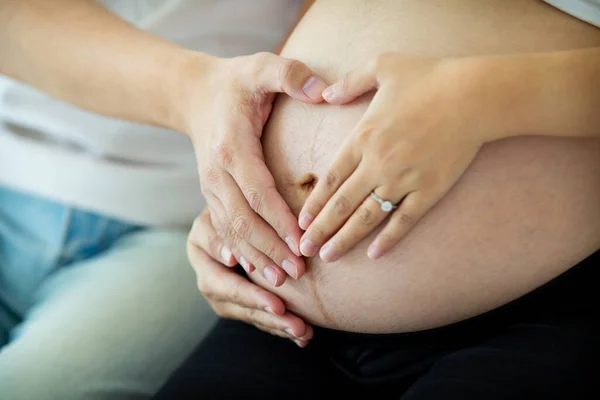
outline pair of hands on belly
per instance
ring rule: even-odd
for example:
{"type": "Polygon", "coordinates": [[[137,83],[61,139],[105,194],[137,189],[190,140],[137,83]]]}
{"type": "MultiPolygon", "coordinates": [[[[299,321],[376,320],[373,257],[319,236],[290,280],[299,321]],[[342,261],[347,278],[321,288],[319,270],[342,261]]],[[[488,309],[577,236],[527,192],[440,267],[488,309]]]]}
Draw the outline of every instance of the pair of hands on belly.
{"type": "MultiPolygon", "coordinates": [[[[387,224],[368,249],[370,258],[378,258],[397,243],[417,222],[454,184],[472,161],[483,144],[498,137],[497,114],[488,110],[503,109],[501,104],[491,104],[490,93],[498,89],[488,87],[479,67],[471,66],[468,60],[461,62],[386,54],[353,71],[323,92],[323,98],[331,104],[345,104],[374,89],[378,91],[363,118],[341,148],[325,177],[319,181],[300,213],[299,226],[306,231],[300,240],[299,251],[306,256],[314,256],[320,250],[320,256],[326,261],[336,260],[381,224],[389,216],[369,195],[373,190],[381,197],[399,205],[387,224]]],[[[236,165],[241,176],[255,174],[254,179],[227,178],[238,185],[237,205],[230,198],[228,207],[220,210],[211,206],[196,220],[188,241],[189,258],[197,272],[199,288],[220,316],[246,321],[267,332],[292,339],[303,348],[312,336],[312,328],[298,317],[286,311],[284,302],[280,298],[223,266],[232,267],[239,262],[249,274],[257,268],[275,286],[283,285],[282,267],[295,279],[301,278],[303,268],[295,258],[296,269],[290,272],[282,258],[291,250],[298,256],[297,241],[289,222],[291,214],[277,193],[262,159],[259,134],[247,134],[262,129],[271,106],[264,108],[258,119],[237,136],[239,153],[224,156],[222,143],[215,147],[226,165],[236,165]],[[243,151],[250,152],[254,164],[237,158],[243,151]],[[267,222],[272,225],[272,232],[265,234],[267,222]],[[285,247],[285,238],[290,248],[280,251],[276,246],[285,247]],[[236,210],[239,215],[231,217],[230,210],[236,210]],[[245,202],[243,194],[253,207],[245,202]]],[[[233,139],[223,136],[223,140],[233,146],[233,139]]],[[[208,182],[220,182],[208,173],[208,182]]]]}
{"type": "Polygon", "coordinates": [[[323,102],[322,92],[328,85],[301,62],[286,59],[267,52],[229,59],[210,57],[202,59],[201,68],[192,71],[202,83],[199,96],[197,87],[190,88],[192,101],[187,108],[194,111],[188,128],[196,154],[202,191],[207,201],[207,209],[196,219],[188,239],[188,257],[197,274],[198,286],[217,314],[223,317],[243,320],[270,332],[294,339],[302,347],[312,335],[312,329],[299,318],[286,311],[283,300],[245,279],[229,268],[239,263],[249,274],[257,270],[274,286],[282,285],[288,274],[297,279],[304,273],[304,262],[299,252],[299,242],[301,231],[293,214],[276,189],[274,180],[264,161],[261,140],[263,128],[271,111],[276,92],[283,92],[297,100],[309,103],[323,102]]]}
{"type": "Polygon", "coordinates": [[[281,285],[288,274],[298,279],[304,271],[304,262],[299,252],[299,242],[301,231],[293,214],[276,189],[274,180],[264,161],[261,140],[263,128],[270,114],[276,93],[282,92],[299,101],[310,103],[323,102],[322,91],[327,87],[326,83],[301,62],[283,58],[271,53],[259,53],[254,55],[227,59],[205,56],[197,72],[192,71],[203,84],[199,87],[190,87],[189,111],[194,116],[189,118],[188,127],[196,155],[202,191],[207,202],[215,229],[228,242],[223,251],[225,255],[233,255],[249,274],[257,267],[265,278],[275,286],[281,285]]]}

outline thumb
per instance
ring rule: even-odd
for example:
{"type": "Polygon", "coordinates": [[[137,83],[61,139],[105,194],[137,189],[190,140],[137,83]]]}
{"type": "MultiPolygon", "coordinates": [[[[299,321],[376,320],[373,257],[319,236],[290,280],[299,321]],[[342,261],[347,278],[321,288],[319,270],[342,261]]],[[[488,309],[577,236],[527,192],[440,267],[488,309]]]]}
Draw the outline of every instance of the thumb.
{"type": "Polygon", "coordinates": [[[374,89],[378,86],[376,69],[370,62],[355,69],[348,73],[341,79],[326,89],[322,94],[325,101],[332,104],[344,104],[352,101],[364,94],[374,89]]]}
{"type": "Polygon", "coordinates": [[[297,100],[310,103],[317,103],[323,101],[322,94],[323,90],[327,87],[325,81],[312,72],[310,68],[300,61],[288,59],[272,54],[268,54],[262,66],[259,79],[259,83],[264,90],[273,93],[285,93],[297,100]]]}

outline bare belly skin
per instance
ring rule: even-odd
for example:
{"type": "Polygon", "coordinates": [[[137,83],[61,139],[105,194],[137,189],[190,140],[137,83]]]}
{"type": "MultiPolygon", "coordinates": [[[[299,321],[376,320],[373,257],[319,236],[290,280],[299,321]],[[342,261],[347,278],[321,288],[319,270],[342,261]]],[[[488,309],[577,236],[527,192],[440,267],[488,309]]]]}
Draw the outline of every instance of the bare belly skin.
{"type": "MultiPolygon", "coordinates": [[[[318,259],[307,260],[307,274],[297,281],[289,278],[283,286],[274,290],[256,272],[251,279],[281,296],[291,310],[314,324],[349,331],[377,333],[414,331],[437,327],[468,318],[498,307],[527,293],[562,273],[600,247],[600,140],[538,138],[523,136],[486,145],[460,181],[450,192],[393,251],[376,262],[367,258],[366,251],[373,234],[337,262],[325,264],[318,259]]],[[[381,52],[396,51],[429,56],[459,56],[572,49],[600,45],[600,30],[566,15],[537,0],[319,0],[298,27],[283,50],[282,55],[303,61],[330,82],[381,52]]],[[[263,138],[266,161],[284,198],[297,214],[310,191],[315,179],[323,175],[345,137],[349,134],[368,106],[369,95],[348,106],[307,105],[279,96],[263,138]]]]}

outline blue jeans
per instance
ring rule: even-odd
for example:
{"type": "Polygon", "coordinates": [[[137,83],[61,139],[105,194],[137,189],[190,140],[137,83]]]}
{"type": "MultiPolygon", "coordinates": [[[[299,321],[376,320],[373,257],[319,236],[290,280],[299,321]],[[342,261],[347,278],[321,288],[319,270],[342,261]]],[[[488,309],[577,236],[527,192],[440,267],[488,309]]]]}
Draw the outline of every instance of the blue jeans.
{"type": "Polygon", "coordinates": [[[116,241],[127,234],[142,229],[142,227],[130,224],[89,212],[65,206],[61,204],[0,187],[0,346],[13,339],[16,333],[14,329],[23,319],[35,300],[36,294],[41,285],[48,277],[71,264],[94,256],[106,250],[116,241]]]}
{"type": "Polygon", "coordinates": [[[150,229],[5,188],[0,186],[0,391],[2,399],[103,399],[148,398],[201,339],[215,321],[215,317],[196,289],[195,278],[185,256],[186,231],[182,230],[166,230],[150,229]]]}

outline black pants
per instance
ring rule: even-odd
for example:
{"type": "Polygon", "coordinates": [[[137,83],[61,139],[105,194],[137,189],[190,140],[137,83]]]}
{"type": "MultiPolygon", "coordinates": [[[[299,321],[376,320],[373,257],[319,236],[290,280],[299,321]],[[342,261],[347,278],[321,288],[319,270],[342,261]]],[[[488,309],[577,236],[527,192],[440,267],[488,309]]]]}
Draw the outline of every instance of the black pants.
{"type": "Polygon", "coordinates": [[[412,333],[382,335],[360,334],[316,328],[314,338],[306,349],[300,349],[289,341],[262,332],[253,327],[237,321],[222,320],[162,389],[156,398],[163,399],[335,399],[339,398],[420,400],[427,399],[583,399],[600,398],[597,380],[593,373],[600,369],[598,363],[600,333],[597,322],[598,314],[593,306],[598,297],[598,282],[600,253],[596,253],[554,280],[512,303],[482,315],[446,327],[412,333]]]}

